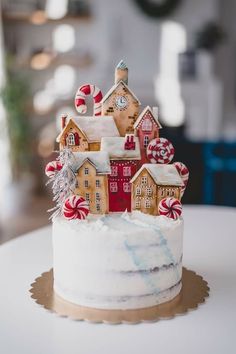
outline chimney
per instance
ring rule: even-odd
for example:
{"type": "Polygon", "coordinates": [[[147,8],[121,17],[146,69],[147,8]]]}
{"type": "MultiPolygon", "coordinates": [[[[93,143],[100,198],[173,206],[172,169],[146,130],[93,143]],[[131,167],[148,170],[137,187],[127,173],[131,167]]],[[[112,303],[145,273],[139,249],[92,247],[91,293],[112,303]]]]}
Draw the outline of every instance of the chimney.
{"type": "Polygon", "coordinates": [[[115,70],[115,84],[119,83],[122,80],[127,86],[128,84],[128,68],[122,59],[117,66],[115,70]]]}
{"type": "Polygon", "coordinates": [[[127,150],[135,150],[135,147],[134,134],[126,134],[125,139],[124,149],[127,150]]]}
{"type": "Polygon", "coordinates": [[[68,115],[65,113],[66,114],[62,114],[61,119],[61,126],[62,130],[65,128],[66,124],[66,120],[68,115]]]}
{"type": "Polygon", "coordinates": [[[157,122],[158,120],[158,107],[153,107],[152,109],[153,115],[157,122]]]}

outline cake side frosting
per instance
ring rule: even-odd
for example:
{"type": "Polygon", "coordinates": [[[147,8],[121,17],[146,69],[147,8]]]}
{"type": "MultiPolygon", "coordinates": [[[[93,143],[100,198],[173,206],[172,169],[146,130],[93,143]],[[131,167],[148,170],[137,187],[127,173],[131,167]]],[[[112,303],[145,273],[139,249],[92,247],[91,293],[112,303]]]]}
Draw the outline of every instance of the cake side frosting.
{"type": "Polygon", "coordinates": [[[106,309],[123,309],[142,308],[156,305],[170,300],[181,291],[183,218],[173,220],[163,216],[156,217],[138,212],[133,213],[113,214],[102,216],[89,215],[87,219],[82,221],[74,220],[69,221],[59,217],[53,219],[53,244],[54,288],[57,294],[69,301],[84,306],[106,309]]]}

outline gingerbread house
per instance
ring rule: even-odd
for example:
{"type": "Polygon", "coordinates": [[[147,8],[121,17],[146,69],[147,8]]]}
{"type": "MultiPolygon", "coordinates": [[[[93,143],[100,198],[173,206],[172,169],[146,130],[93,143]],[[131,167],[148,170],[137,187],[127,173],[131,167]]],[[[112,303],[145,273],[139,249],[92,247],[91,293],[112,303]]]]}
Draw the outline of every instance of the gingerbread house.
{"type": "Polygon", "coordinates": [[[116,68],[115,75],[115,84],[107,93],[102,100],[102,115],[112,115],[115,121],[120,134],[120,136],[124,137],[126,133],[133,133],[134,129],[133,125],[138,117],[140,102],[128,86],[128,68],[122,60],[116,68]]]}
{"type": "Polygon", "coordinates": [[[135,135],[139,138],[141,154],[141,163],[143,164],[148,162],[146,151],[148,145],[151,140],[155,138],[159,138],[159,129],[161,129],[162,128],[158,120],[158,108],[154,106],[152,110],[148,105],[141,113],[138,118],[134,124],[134,131],[135,135]]]}
{"type": "Polygon", "coordinates": [[[109,207],[109,212],[119,212],[127,210],[131,212],[131,188],[130,181],[132,177],[137,171],[140,159],[141,159],[139,142],[137,137],[132,134],[128,134],[124,137],[106,137],[102,138],[101,143],[101,151],[105,151],[109,154],[111,169],[111,173],[108,177],[108,185],[109,207]]]}
{"type": "Polygon", "coordinates": [[[138,210],[144,213],[154,215],[158,215],[158,205],[161,200],[167,197],[173,197],[180,200],[181,196],[181,188],[184,184],[175,166],[167,164],[144,164],[137,172],[130,181],[131,185],[131,198],[132,210],[138,210]]]}
{"type": "Polygon", "coordinates": [[[62,118],[62,130],[60,134],[57,138],[57,143],[58,141],[61,150],[65,147],[69,147],[73,152],[94,151],[100,150],[100,144],[102,136],[116,137],[120,136],[120,135],[113,117],[109,116],[99,117],[78,117],[68,118],[64,115],[62,118]]]}
{"type": "Polygon", "coordinates": [[[108,213],[109,209],[108,204],[108,179],[107,177],[111,172],[109,157],[108,153],[104,151],[102,152],[80,152],[74,153],[75,159],[73,168],[76,173],[76,180],[77,178],[76,187],[74,193],[81,196],[88,202],[89,206],[90,212],[94,214],[103,214],[108,213]]]}

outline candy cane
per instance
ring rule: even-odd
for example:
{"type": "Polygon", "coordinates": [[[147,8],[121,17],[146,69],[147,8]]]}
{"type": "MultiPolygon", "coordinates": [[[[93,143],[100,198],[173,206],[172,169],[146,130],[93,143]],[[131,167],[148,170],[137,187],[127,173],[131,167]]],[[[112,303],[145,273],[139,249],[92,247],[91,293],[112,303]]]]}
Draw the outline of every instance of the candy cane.
{"type": "Polygon", "coordinates": [[[52,161],[48,163],[45,168],[45,174],[50,178],[54,177],[56,172],[60,171],[62,168],[62,164],[57,161],[52,161]]]}
{"type": "Polygon", "coordinates": [[[163,215],[170,218],[174,219],[178,219],[181,216],[182,212],[182,205],[178,199],[172,197],[168,197],[161,200],[158,206],[159,215],[163,215]]]}
{"type": "Polygon", "coordinates": [[[63,207],[63,214],[65,218],[69,220],[76,219],[86,219],[87,216],[89,212],[89,208],[88,204],[83,197],[75,195],[72,195],[65,200],[63,207]]]}
{"type": "Polygon", "coordinates": [[[173,164],[176,168],[185,186],[181,187],[181,199],[183,195],[187,185],[189,177],[189,171],[185,164],[184,164],[181,162],[174,162],[173,164]]]}
{"type": "Polygon", "coordinates": [[[174,148],[171,142],[164,138],[158,138],[151,140],[152,141],[148,144],[147,151],[147,156],[151,163],[157,163],[168,164],[173,159],[174,155],[174,148]]]}
{"type": "Polygon", "coordinates": [[[87,112],[87,106],[85,102],[85,100],[86,96],[91,95],[92,95],[94,103],[94,111],[93,115],[96,116],[100,116],[101,114],[101,101],[103,96],[101,91],[98,87],[94,85],[87,84],[82,86],[77,90],[75,97],[75,105],[76,109],[78,112],[83,114],[87,112]]]}

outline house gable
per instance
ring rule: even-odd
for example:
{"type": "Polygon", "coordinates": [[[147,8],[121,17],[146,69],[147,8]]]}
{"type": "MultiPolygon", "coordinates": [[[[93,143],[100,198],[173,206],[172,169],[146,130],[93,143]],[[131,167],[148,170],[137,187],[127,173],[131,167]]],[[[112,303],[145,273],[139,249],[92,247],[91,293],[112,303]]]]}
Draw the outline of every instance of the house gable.
{"type": "Polygon", "coordinates": [[[113,85],[109,91],[106,94],[103,98],[102,100],[102,104],[104,104],[111,96],[115,94],[119,94],[122,92],[126,94],[126,95],[130,95],[133,99],[138,105],[142,105],[141,104],[139,100],[136,96],[124,82],[124,81],[120,80],[117,84],[113,85]]]}
{"type": "Polygon", "coordinates": [[[157,129],[161,129],[162,127],[158,120],[155,118],[151,109],[148,105],[141,113],[136,121],[134,125],[134,128],[137,129],[141,128],[142,124],[145,119],[149,119],[152,123],[153,124],[155,125],[157,129]]]}

